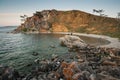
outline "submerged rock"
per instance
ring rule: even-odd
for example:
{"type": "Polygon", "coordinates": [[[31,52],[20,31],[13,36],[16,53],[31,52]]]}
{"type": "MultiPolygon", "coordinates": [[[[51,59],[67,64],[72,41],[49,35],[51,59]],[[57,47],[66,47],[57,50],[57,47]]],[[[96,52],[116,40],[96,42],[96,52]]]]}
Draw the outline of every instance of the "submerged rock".
{"type": "Polygon", "coordinates": [[[51,48],[56,48],[56,46],[54,45],[50,45],[51,48]]]}
{"type": "Polygon", "coordinates": [[[35,52],[32,53],[33,56],[36,56],[40,53],[35,52]]]}

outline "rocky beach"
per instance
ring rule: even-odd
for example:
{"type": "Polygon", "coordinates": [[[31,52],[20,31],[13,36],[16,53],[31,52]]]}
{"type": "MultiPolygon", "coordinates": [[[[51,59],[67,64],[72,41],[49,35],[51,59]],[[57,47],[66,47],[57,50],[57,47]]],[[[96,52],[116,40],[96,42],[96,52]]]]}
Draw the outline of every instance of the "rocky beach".
{"type": "MultiPolygon", "coordinates": [[[[8,66],[0,65],[0,79],[3,80],[119,80],[120,78],[120,49],[116,48],[98,47],[87,44],[77,36],[73,35],[67,35],[65,36],[60,38],[61,43],[61,46],[63,46],[67,47],[69,52],[65,54],[60,56],[56,55],[52,55],[52,57],[48,59],[36,59],[32,62],[34,63],[29,63],[29,65],[27,65],[28,68],[32,66],[28,73],[21,72],[16,70],[12,67],[8,66]]],[[[35,52],[33,52],[33,56],[40,56],[35,52]]]]}

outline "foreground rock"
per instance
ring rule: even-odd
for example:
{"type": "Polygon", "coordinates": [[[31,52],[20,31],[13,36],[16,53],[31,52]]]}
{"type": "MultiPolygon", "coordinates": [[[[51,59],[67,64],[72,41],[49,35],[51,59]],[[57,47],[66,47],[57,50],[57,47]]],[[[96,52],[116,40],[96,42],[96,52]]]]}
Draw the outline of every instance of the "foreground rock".
{"type": "Polygon", "coordinates": [[[60,38],[61,45],[64,46],[68,47],[69,48],[85,48],[87,45],[84,41],[77,36],[69,35],[65,35],[65,36],[60,38]]]}
{"type": "MultiPolygon", "coordinates": [[[[109,48],[97,48],[93,46],[87,46],[84,48],[76,48],[77,54],[74,53],[74,55],[72,54],[67,54],[60,56],[58,56],[54,54],[51,59],[47,59],[41,60],[38,59],[34,61],[34,64],[37,64],[30,70],[29,70],[28,74],[22,76],[22,74],[19,74],[19,72],[10,67],[6,67],[2,65],[0,65],[0,80],[120,80],[120,63],[119,65],[120,59],[120,51],[119,49],[109,48]]],[[[29,67],[31,66],[26,66],[29,67]]],[[[33,65],[32,63],[31,65],[33,65]]]]}
{"type": "Polygon", "coordinates": [[[8,66],[3,66],[1,63],[0,68],[0,80],[21,80],[22,78],[22,76],[20,76],[19,72],[13,68],[8,66]]]}

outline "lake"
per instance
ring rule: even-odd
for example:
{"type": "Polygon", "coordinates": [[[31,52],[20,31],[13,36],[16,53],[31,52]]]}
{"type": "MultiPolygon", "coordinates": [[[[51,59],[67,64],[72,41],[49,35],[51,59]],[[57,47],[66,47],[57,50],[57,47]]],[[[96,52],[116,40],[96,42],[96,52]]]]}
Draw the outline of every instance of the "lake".
{"type": "MultiPolygon", "coordinates": [[[[37,59],[50,58],[53,54],[62,55],[69,53],[67,48],[65,47],[61,47],[60,44],[59,38],[65,35],[61,34],[23,34],[19,33],[19,34],[6,33],[9,32],[15,29],[16,27],[12,26],[14,27],[10,26],[12,27],[0,27],[0,63],[4,65],[8,65],[13,67],[17,69],[18,70],[22,70],[27,69],[26,64],[32,63],[33,61],[37,59]],[[37,56],[33,56],[34,51],[35,52],[39,54],[37,56]],[[54,48],[52,47],[50,46],[54,46],[54,48]]],[[[97,46],[101,45],[108,44],[108,42],[102,39],[88,37],[82,36],[79,37],[84,40],[86,43],[97,46]]]]}

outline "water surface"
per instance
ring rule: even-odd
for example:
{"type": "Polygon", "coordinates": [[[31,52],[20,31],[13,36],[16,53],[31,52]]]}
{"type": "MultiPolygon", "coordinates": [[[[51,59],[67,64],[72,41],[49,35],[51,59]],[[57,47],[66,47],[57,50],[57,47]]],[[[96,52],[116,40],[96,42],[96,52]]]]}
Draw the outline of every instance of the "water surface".
{"type": "MultiPolygon", "coordinates": [[[[60,46],[59,37],[65,36],[62,34],[18,34],[6,33],[9,32],[16,28],[17,27],[0,27],[0,63],[5,65],[9,65],[14,67],[19,70],[21,70],[26,69],[26,65],[32,62],[36,59],[50,58],[52,54],[63,55],[68,53],[68,49],[66,47],[62,47],[60,46]],[[37,52],[39,54],[36,56],[32,56],[33,52],[37,52]],[[56,48],[54,48],[50,46],[54,46],[56,48]]],[[[88,37],[83,36],[79,37],[84,40],[86,43],[91,44],[96,46],[101,45],[108,44],[105,40],[101,39],[88,37]]]]}

